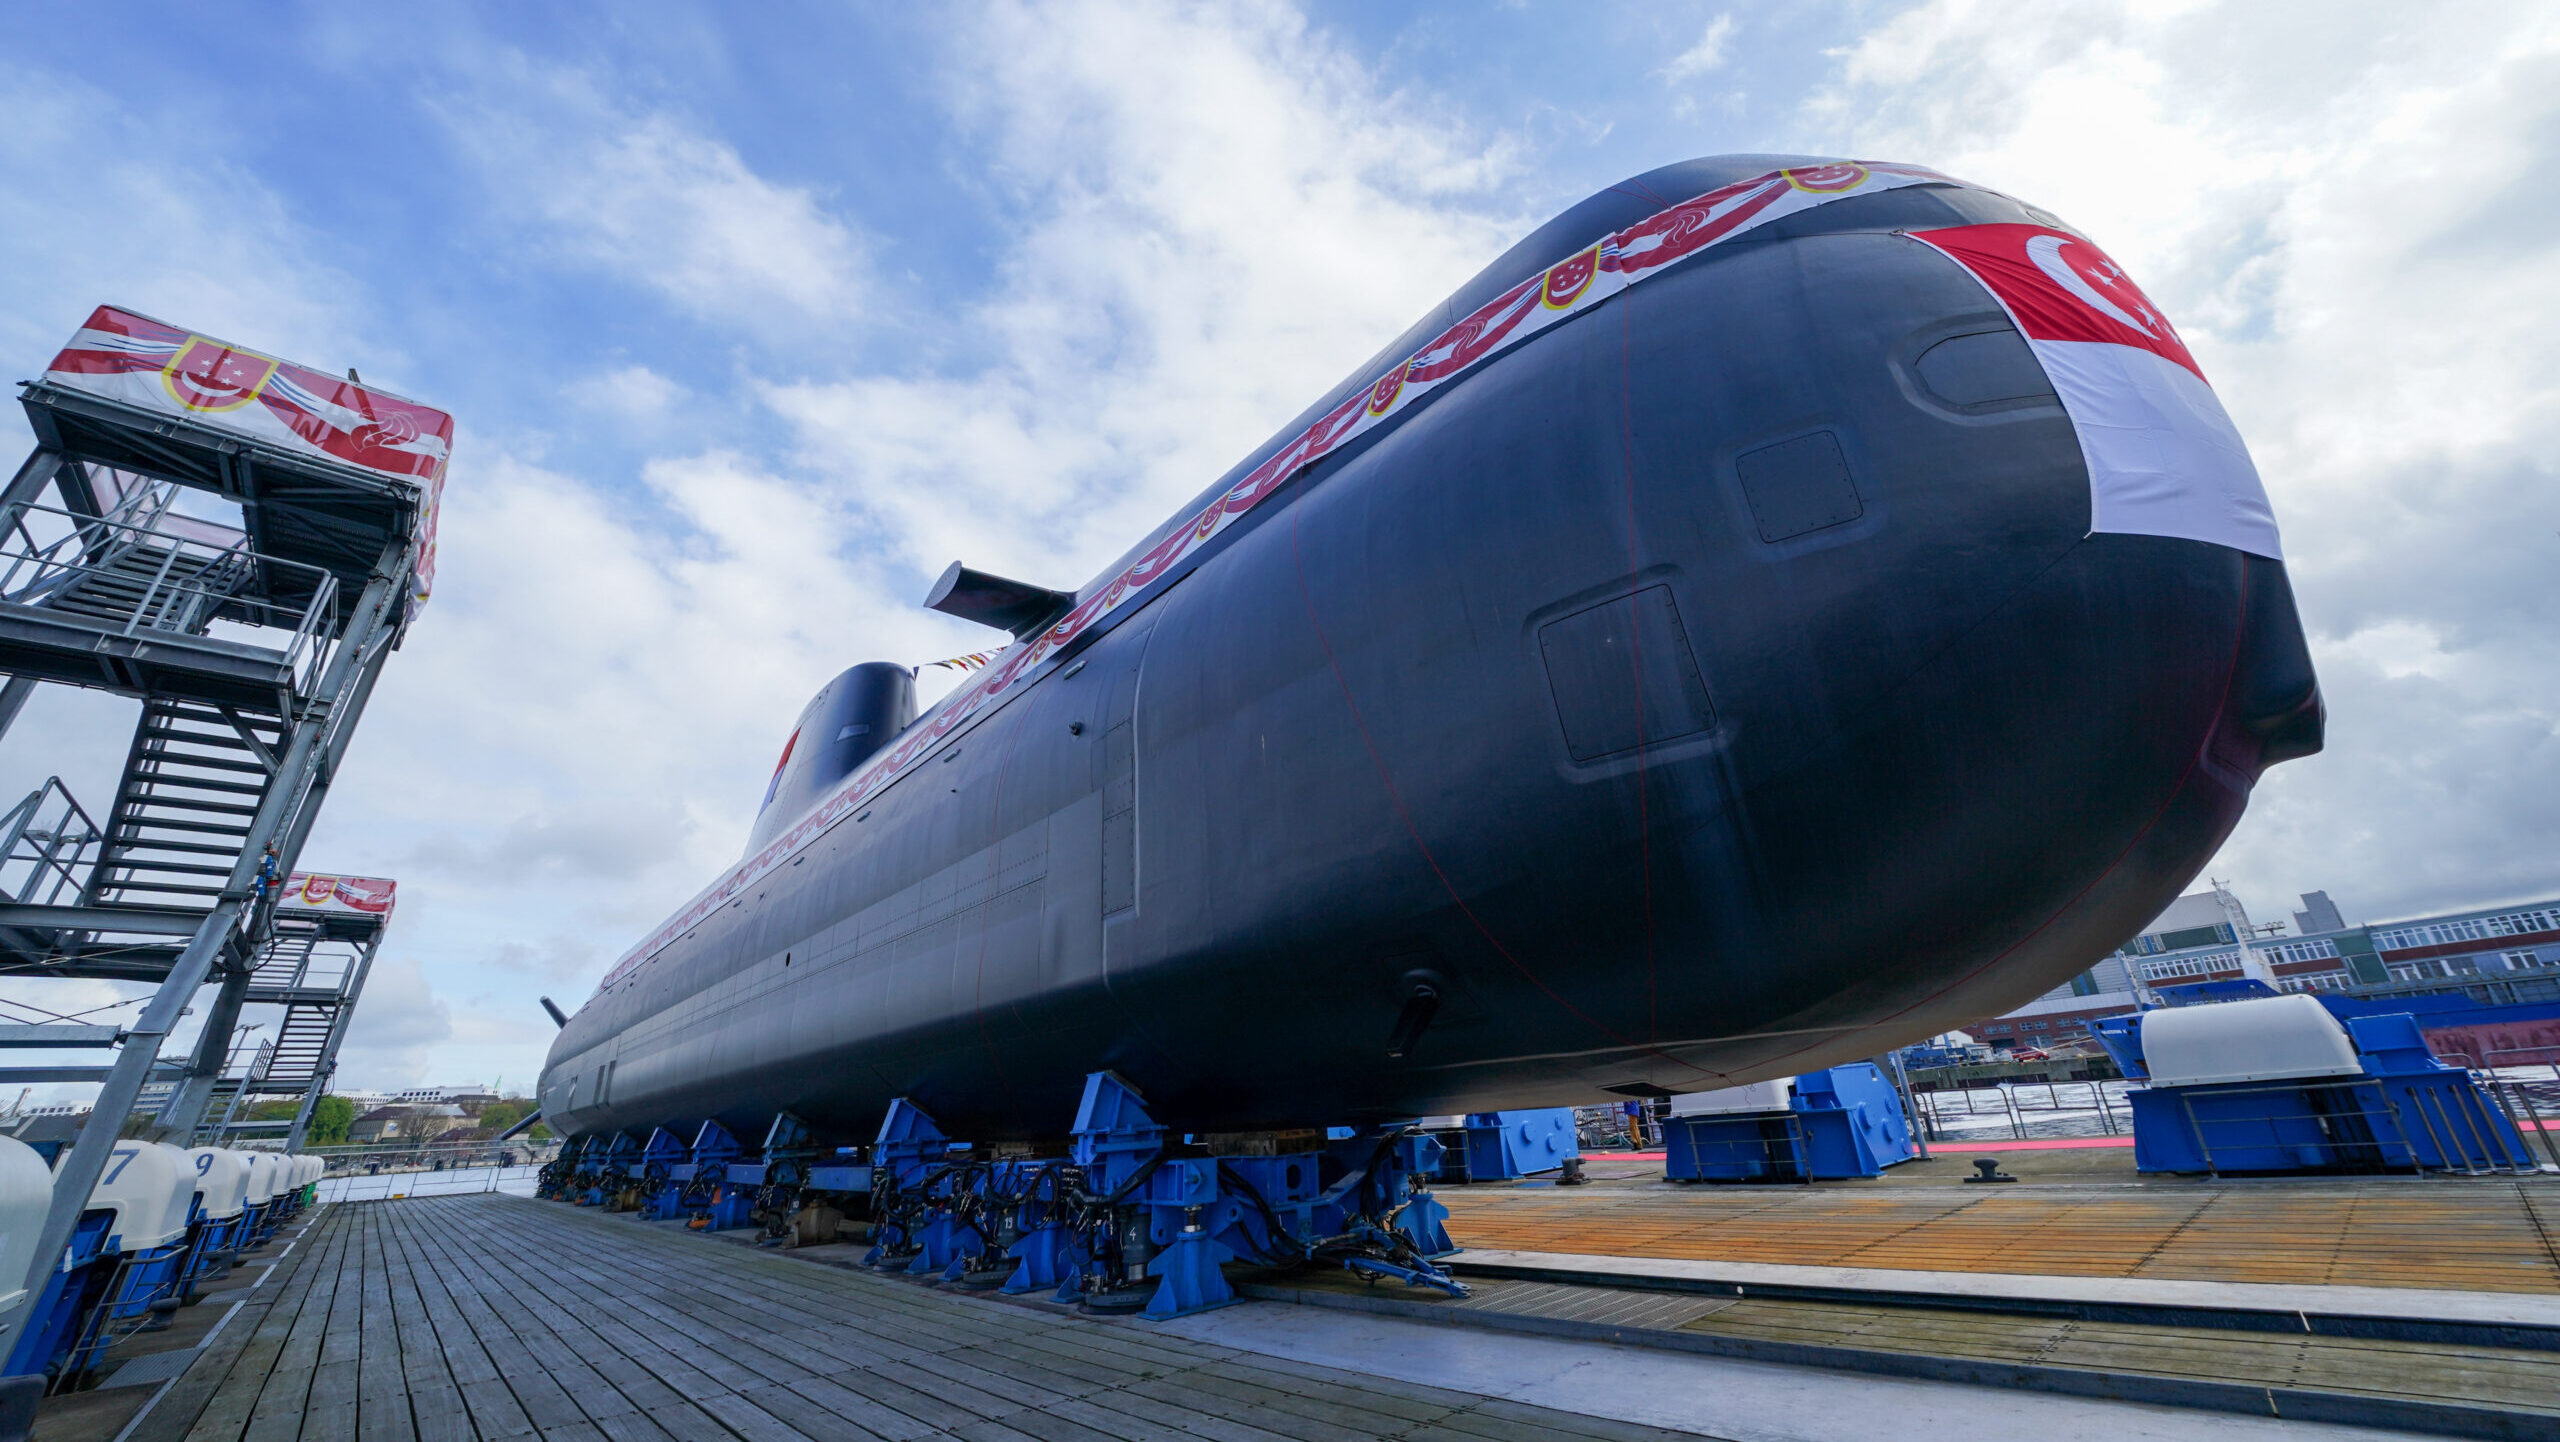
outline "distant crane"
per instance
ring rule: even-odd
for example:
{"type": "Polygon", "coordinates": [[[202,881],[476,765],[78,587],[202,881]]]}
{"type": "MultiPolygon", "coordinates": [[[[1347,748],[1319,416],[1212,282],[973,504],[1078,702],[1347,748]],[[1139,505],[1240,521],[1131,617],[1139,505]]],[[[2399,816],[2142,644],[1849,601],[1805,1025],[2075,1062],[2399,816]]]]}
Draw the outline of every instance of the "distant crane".
{"type": "Polygon", "coordinates": [[[2238,944],[2238,960],[2244,978],[2259,980],[2273,990],[2280,990],[2271,968],[2258,953],[2253,944],[2254,929],[2239,901],[2223,880],[2211,880],[2213,891],[2238,944]]]}

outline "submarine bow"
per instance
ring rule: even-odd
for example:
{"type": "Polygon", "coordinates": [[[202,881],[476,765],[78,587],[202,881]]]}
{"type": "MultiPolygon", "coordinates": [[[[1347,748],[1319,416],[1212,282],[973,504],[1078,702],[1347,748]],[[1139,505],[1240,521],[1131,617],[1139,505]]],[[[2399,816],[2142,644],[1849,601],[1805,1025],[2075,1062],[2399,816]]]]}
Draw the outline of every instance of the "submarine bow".
{"type": "MultiPolygon", "coordinates": [[[[1742,155],[1670,165],[1593,196],[1530,235],[1072,596],[953,567],[938,587],[1018,638],[938,706],[908,722],[892,679],[866,681],[866,742],[813,771],[788,747],[749,855],[628,952],[556,1039],[540,1088],[545,1114],[568,1134],[716,1121],[746,1137],[783,1111],[850,1140],[905,1096],[962,1136],[1056,1136],[1087,1073],[1117,1072],[1165,1123],[1207,1130],[1292,1127],[1706,1089],[1848,1061],[2012,1006],[2092,964],[2180,892],[2235,824],[2264,767],[2320,748],[2322,709],[2262,486],[2236,431],[2174,327],[2094,241],[2025,203],[1914,166],[1742,155]]],[[[852,672],[805,711],[794,748],[832,734],[852,672]]]]}

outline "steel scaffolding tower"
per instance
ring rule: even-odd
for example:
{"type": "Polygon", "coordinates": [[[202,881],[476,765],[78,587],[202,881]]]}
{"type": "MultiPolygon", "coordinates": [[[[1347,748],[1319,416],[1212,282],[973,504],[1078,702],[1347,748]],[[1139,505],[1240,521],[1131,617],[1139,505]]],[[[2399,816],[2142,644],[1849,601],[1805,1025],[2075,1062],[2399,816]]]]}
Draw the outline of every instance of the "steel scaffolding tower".
{"type": "MultiPolygon", "coordinates": [[[[0,818],[0,975],[156,983],[138,1019],[126,1027],[59,1024],[0,1026],[0,1047],[97,1049],[112,1059],[87,1067],[0,1067],[0,1081],[96,1081],[102,1085],[89,1121],[62,1159],[29,1287],[42,1287],[121,1129],[148,1085],[158,1101],[150,1133],[183,1144],[199,1136],[215,1097],[302,1096],[295,1120],[269,1129],[298,1144],[388,920],[390,884],[294,875],[294,866],[382,668],[432,575],[433,514],[451,427],[443,413],[105,307],[21,398],[38,443],[0,498],[0,733],[41,682],[103,689],[142,704],[115,796],[100,818],[51,780],[0,818]],[[284,1009],[262,1064],[223,1084],[243,1005],[284,1009]],[[216,985],[189,1053],[163,1062],[158,1051],[206,984],[216,985]]],[[[228,1105],[212,1132],[246,1133],[228,1105]]]]}
{"type": "Polygon", "coordinates": [[[236,1066],[227,1066],[215,1081],[208,1106],[196,1124],[189,1145],[223,1145],[261,1136],[281,1136],[287,1151],[300,1149],[317,1100],[326,1092],[346,1030],[390,921],[389,882],[296,875],[289,881],[269,935],[250,974],[244,1004],[281,1009],[274,1032],[236,1066]],[[299,1099],[291,1119],[243,1118],[241,1111],[263,1099],[299,1099]],[[368,907],[359,909],[338,904],[330,892],[358,883],[368,907]]]}

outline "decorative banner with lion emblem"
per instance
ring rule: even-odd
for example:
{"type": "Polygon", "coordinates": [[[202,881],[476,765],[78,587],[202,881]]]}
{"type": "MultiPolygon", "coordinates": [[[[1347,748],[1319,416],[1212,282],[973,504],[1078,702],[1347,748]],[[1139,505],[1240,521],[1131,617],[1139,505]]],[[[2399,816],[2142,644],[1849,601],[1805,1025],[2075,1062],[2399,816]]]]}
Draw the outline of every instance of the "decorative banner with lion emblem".
{"type": "Polygon", "coordinates": [[[194,333],[112,306],[100,306],[46,368],[45,382],[229,430],[287,451],[311,455],[422,485],[425,497],[416,599],[422,601],[433,587],[436,515],[454,433],[451,415],[363,385],[194,333]]]}
{"type": "Polygon", "coordinates": [[[278,906],[287,910],[349,912],[380,916],[390,915],[396,901],[396,882],[392,879],[329,875],[297,872],[291,874],[278,898],[278,906]]]}

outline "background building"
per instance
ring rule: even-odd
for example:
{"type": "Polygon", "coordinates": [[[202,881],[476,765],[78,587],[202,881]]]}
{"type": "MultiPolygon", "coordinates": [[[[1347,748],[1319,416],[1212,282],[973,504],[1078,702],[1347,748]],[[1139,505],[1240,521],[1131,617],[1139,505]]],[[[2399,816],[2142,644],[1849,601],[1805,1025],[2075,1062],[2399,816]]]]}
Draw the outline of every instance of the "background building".
{"type": "Polygon", "coordinates": [[[2073,980],[2016,1010],[1966,1029],[1993,1047],[2045,1047],[2086,1037],[2090,1019],[2131,1011],[2154,988],[2198,981],[2235,980],[2255,974],[2281,991],[2352,992],[2363,997],[2424,996],[2459,990],[2486,1004],[2560,1002],[2560,899],[2468,910],[2350,928],[2325,892],[2305,893],[2292,925],[2320,928],[2283,936],[2284,922],[2255,926],[2230,892],[2219,888],[2179,898],[2141,934],[2073,980]]]}

